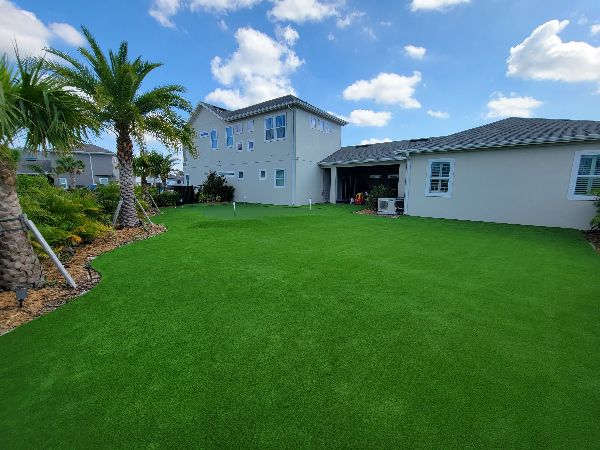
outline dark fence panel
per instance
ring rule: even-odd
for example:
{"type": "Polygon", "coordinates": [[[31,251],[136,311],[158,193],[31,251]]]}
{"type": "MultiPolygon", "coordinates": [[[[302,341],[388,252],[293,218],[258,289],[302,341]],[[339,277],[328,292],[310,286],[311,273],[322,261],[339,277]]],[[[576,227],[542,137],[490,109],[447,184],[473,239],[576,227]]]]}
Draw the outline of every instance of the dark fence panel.
{"type": "Polygon", "coordinates": [[[193,186],[173,186],[172,189],[179,194],[180,198],[180,204],[189,204],[196,203],[197,201],[193,186]]]}

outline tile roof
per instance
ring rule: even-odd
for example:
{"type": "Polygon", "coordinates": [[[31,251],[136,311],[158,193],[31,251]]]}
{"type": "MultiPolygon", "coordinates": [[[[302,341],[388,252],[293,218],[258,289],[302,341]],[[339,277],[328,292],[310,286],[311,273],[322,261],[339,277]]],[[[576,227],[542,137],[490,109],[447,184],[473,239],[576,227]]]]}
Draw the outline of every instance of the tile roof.
{"type": "Polygon", "coordinates": [[[319,163],[325,165],[348,164],[400,160],[408,153],[438,152],[505,147],[528,145],[592,141],[600,141],[600,121],[553,119],[523,118],[510,118],[445,136],[363,145],[343,147],[319,163]]]}
{"type": "Polygon", "coordinates": [[[85,144],[81,146],[74,149],[73,152],[78,153],[99,153],[114,154],[114,152],[96,145],[92,144],[85,144]]]}
{"type": "Polygon", "coordinates": [[[284,108],[290,106],[298,107],[318,115],[342,126],[348,124],[344,120],[322,110],[307,102],[292,95],[287,95],[243,108],[231,111],[203,102],[199,102],[196,108],[192,114],[190,120],[194,119],[202,106],[211,111],[224,121],[231,122],[256,115],[284,108]]]}

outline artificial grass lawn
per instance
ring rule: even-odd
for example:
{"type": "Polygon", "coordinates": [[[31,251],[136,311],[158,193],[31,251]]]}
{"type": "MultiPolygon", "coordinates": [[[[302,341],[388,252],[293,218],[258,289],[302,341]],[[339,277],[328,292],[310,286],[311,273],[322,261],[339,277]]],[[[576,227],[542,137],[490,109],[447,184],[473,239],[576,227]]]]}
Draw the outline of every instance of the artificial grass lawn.
{"type": "Polygon", "coordinates": [[[258,447],[263,448],[312,447],[394,447],[597,448],[600,444],[600,258],[577,231],[401,217],[397,220],[351,214],[350,207],[287,208],[240,205],[235,219],[230,206],[192,207],[167,211],[158,219],[170,228],[166,234],[116,250],[93,263],[103,274],[103,281],[87,295],[0,338],[0,448],[258,447]]]}

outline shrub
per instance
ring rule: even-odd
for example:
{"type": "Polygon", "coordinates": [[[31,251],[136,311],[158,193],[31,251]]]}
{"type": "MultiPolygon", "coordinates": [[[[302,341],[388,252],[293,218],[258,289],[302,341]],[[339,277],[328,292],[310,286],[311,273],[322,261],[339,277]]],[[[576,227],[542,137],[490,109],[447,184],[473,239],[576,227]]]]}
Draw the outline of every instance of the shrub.
{"type": "Polygon", "coordinates": [[[178,201],[180,197],[178,193],[173,191],[164,191],[160,193],[154,192],[150,193],[158,207],[163,207],[176,206],[178,201]]]}
{"type": "Polygon", "coordinates": [[[198,196],[198,202],[231,202],[234,197],[235,189],[232,185],[227,185],[226,179],[212,170],[208,175],[202,186],[202,189],[198,196]]]}
{"type": "Polygon", "coordinates": [[[594,195],[598,196],[595,202],[595,204],[597,208],[597,214],[592,220],[590,224],[592,230],[600,230],[600,189],[599,189],[592,191],[593,195],[594,195]]]}
{"type": "Polygon", "coordinates": [[[112,216],[117,208],[120,198],[120,194],[119,185],[116,183],[111,183],[106,185],[97,185],[94,191],[95,196],[98,203],[102,209],[104,213],[112,216]]]}
{"type": "Polygon", "coordinates": [[[378,198],[391,197],[392,193],[391,190],[384,185],[377,185],[370,191],[366,200],[366,204],[367,208],[373,210],[377,210],[378,206],[378,198]]]}
{"type": "MultiPolygon", "coordinates": [[[[49,244],[57,253],[68,252],[74,246],[91,241],[102,234],[110,230],[109,224],[110,216],[106,214],[98,202],[94,193],[86,189],[77,189],[66,191],[50,185],[45,177],[38,176],[18,175],[17,190],[23,211],[33,221],[49,244]]],[[[34,241],[34,248],[40,252],[40,246],[34,241]]]]}

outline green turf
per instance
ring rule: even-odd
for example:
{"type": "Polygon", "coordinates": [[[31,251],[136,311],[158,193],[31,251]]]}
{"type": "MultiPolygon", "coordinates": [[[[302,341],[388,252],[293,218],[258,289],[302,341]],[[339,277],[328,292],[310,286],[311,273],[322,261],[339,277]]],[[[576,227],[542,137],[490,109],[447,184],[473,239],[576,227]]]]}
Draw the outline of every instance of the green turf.
{"type": "Polygon", "coordinates": [[[387,448],[599,448],[600,436],[600,258],[577,231],[401,217],[393,219],[354,215],[349,207],[288,208],[239,205],[235,219],[230,206],[192,207],[167,211],[158,219],[169,226],[168,233],[103,255],[93,264],[103,273],[103,281],[89,294],[0,338],[0,448],[13,448],[253,447],[260,448],[320,447],[387,448]]]}

